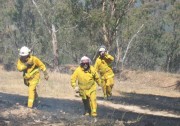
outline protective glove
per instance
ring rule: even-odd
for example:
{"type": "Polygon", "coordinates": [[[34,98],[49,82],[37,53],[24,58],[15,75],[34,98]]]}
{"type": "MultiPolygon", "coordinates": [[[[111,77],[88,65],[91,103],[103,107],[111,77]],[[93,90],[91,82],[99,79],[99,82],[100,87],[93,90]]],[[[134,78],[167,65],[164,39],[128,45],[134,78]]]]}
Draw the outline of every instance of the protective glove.
{"type": "Polygon", "coordinates": [[[49,75],[48,75],[47,71],[42,72],[44,73],[44,77],[46,81],[47,80],[49,79],[49,75]]]}
{"type": "Polygon", "coordinates": [[[76,86],[74,89],[75,92],[78,93],[79,93],[79,87],[76,86]]]}

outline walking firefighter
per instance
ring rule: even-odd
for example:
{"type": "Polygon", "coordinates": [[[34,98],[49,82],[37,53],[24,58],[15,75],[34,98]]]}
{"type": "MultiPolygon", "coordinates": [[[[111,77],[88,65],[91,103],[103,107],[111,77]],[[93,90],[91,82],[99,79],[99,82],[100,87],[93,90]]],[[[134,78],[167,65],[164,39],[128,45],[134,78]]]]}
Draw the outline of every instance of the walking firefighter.
{"type": "Polygon", "coordinates": [[[112,90],[114,83],[114,75],[111,65],[114,60],[114,57],[107,53],[106,48],[107,47],[101,46],[99,49],[99,55],[96,60],[94,66],[96,70],[97,70],[101,77],[102,85],[102,87],[104,95],[104,99],[107,100],[111,100],[112,98],[112,90]]]}
{"type": "Polygon", "coordinates": [[[80,61],[80,66],[76,68],[76,69],[72,75],[71,78],[71,85],[77,93],[78,91],[80,95],[81,96],[84,107],[85,113],[84,111],[84,115],[90,115],[94,117],[97,116],[97,107],[96,96],[96,92],[97,84],[100,85],[101,85],[101,81],[97,72],[94,67],[90,65],[90,60],[87,56],[83,56],[80,61]],[[76,85],[76,81],[78,81],[78,85],[76,85]]]}
{"type": "Polygon", "coordinates": [[[27,106],[30,108],[32,108],[35,102],[35,101],[38,97],[38,95],[36,90],[36,86],[38,85],[40,78],[40,70],[43,71],[45,80],[46,79],[47,81],[49,77],[47,71],[46,72],[46,67],[40,59],[35,56],[31,55],[31,51],[28,47],[24,46],[20,49],[19,54],[20,56],[17,62],[17,69],[21,72],[23,72],[24,83],[27,87],[28,85],[28,99],[27,106]]]}

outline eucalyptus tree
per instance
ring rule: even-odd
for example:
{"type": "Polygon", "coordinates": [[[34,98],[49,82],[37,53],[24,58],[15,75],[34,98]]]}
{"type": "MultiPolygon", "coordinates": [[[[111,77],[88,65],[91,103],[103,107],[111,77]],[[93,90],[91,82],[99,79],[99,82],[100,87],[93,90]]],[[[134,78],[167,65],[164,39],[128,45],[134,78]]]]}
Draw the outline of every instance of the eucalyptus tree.
{"type": "MultiPolygon", "coordinates": [[[[140,25],[144,24],[144,28],[137,38],[136,39],[133,45],[132,47],[131,45],[131,50],[128,55],[127,58],[126,62],[129,67],[133,68],[150,69],[154,69],[155,65],[158,65],[157,60],[156,62],[158,55],[159,57],[161,51],[158,44],[160,43],[160,39],[164,31],[163,26],[163,17],[162,13],[159,13],[157,8],[161,5],[155,3],[146,3],[142,4],[140,3],[136,3],[136,7],[132,9],[128,15],[127,20],[127,24],[123,32],[123,36],[125,40],[125,41],[136,32],[136,30],[140,25]]],[[[126,42],[125,45],[127,45],[126,42]]]]}
{"type": "Polygon", "coordinates": [[[14,7],[15,3],[14,1],[6,0],[1,0],[0,3],[0,63],[2,63],[7,70],[13,69],[15,62],[16,58],[15,54],[17,54],[18,48],[18,42],[16,38],[17,38],[18,30],[17,26],[15,24],[14,25],[12,19],[13,13],[14,13],[16,8],[14,7]]]}
{"type": "MultiPolygon", "coordinates": [[[[179,7],[179,2],[175,2],[163,0],[159,1],[145,1],[141,2],[140,0],[135,4],[135,6],[128,14],[125,27],[123,33],[123,37],[125,40],[134,33],[138,26],[140,26],[143,22],[145,26],[145,27],[138,37],[135,41],[133,47],[132,45],[126,61],[128,67],[139,69],[139,68],[149,70],[161,70],[174,71],[179,69],[178,56],[179,58],[179,40],[177,36],[178,36],[179,32],[179,26],[178,17],[180,11],[179,10],[178,5],[179,7]]],[[[127,46],[126,42],[123,44],[127,46]]]]}
{"type": "Polygon", "coordinates": [[[180,17],[180,1],[178,2],[179,1],[174,2],[174,0],[172,4],[171,2],[171,5],[169,9],[168,8],[165,16],[164,19],[166,31],[167,32],[163,35],[162,39],[166,56],[165,58],[166,60],[165,64],[164,64],[166,71],[170,71],[172,72],[180,70],[180,21],[179,23],[180,17]]]}
{"type": "MultiPolygon", "coordinates": [[[[111,53],[113,52],[116,57],[116,62],[120,62],[121,52],[121,43],[120,39],[121,35],[120,28],[122,28],[122,24],[129,10],[133,5],[135,1],[133,0],[76,0],[76,2],[78,1],[82,3],[83,3],[83,11],[81,15],[83,24],[85,26],[83,26],[88,32],[87,36],[88,35],[90,39],[90,41],[93,46],[93,49],[95,53],[100,45],[105,45],[107,48],[111,53]]],[[[91,58],[95,59],[96,55],[96,54],[92,54],[95,55],[91,58]]]]}
{"type": "MultiPolygon", "coordinates": [[[[69,11],[69,1],[65,0],[60,0],[62,1],[56,0],[46,0],[42,1],[32,0],[17,0],[13,1],[9,0],[7,1],[3,0],[1,1],[2,11],[1,18],[2,18],[1,22],[3,37],[2,35],[3,41],[1,45],[4,50],[5,56],[3,57],[7,57],[7,52],[6,50],[15,52],[10,55],[10,57],[14,59],[12,60],[7,60],[15,63],[16,58],[18,53],[18,48],[19,48],[24,45],[25,45],[31,48],[38,55],[48,64],[56,69],[59,64],[60,59],[59,58],[59,49],[61,45],[61,32],[64,30],[63,27],[68,24],[67,17],[70,15],[71,11],[69,11]],[[56,34],[60,35],[57,38],[56,34]],[[4,31],[9,31],[5,33],[4,31]]],[[[4,58],[3,61],[5,61],[4,58]]]]}

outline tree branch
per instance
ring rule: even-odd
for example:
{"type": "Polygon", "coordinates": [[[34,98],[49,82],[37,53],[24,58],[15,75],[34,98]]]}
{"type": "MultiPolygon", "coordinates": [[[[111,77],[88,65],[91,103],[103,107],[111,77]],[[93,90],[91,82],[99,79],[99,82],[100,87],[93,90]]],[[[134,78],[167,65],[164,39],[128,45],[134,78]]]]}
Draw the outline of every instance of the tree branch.
{"type": "Polygon", "coordinates": [[[51,30],[50,30],[46,21],[43,16],[36,3],[34,0],[32,0],[32,1],[36,8],[41,17],[43,21],[46,26],[46,27],[48,30],[49,34],[51,34],[51,30]]]}
{"type": "Polygon", "coordinates": [[[137,35],[143,27],[144,25],[143,23],[142,25],[138,30],[133,36],[129,42],[126,50],[122,60],[122,66],[123,66],[127,53],[130,47],[130,45],[133,40],[137,35]]]}

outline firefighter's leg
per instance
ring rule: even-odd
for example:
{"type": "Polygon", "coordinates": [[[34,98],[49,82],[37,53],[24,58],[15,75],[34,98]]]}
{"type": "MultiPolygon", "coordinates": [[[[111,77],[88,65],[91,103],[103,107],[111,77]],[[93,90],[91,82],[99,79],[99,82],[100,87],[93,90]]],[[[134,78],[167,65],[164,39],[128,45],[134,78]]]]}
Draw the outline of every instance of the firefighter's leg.
{"type": "Polygon", "coordinates": [[[38,106],[39,102],[40,103],[37,91],[35,88],[35,94],[34,105],[37,106],[38,106]]]}
{"type": "Polygon", "coordinates": [[[38,94],[36,88],[35,91],[35,100],[38,99],[38,94]]]}
{"type": "Polygon", "coordinates": [[[28,80],[24,79],[24,84],[27,86],[29,86],[29,84],[28,80]]]}
{"type": "Polygon", "coordinates": [[[112,87],[114,86],[107,86],[107,98],[108,100],[112,100],[112,87]]]}
{"type": "Polygon", "coordinates": [[[106,80],[102,80],[102,88],[104,96],[104,99],[107,99],[107,93],[106,84],[106,80]]]}
{"type": "Polygon", "coordinates": [[[96,91],[94,90],[95,91],[91,92],[90,96],[90,100],[91,112],[91,116],[95,116],[93,117],[97,116],[97,108],[96,95],[96,91]]]}
{"type": "Polygon", "coordinates": [[[79,90],[79,95],[81,96],[84,107],[84,115],[89,115],[88,108],[88,99],[86,95],[86,91],[84,90],[79,90]]]}
{"type": "Polygon", "coordinates": [[[33,106],[33,105],[35,98],[35,93],[36,95],[35,91],[36,93],[36,87],[38,83],[38,80],[34,79],[30,80],[32,81],[29,81],[28,95],[28,107],[32,108],[33,106]]]}
{"type": "Polygon", "coordinates": [[[114,78],[109,78],[107,81],[106,86],[107,96],[109,100],[112,100],[112,90],[114,83],[114,78]]]}
{"type": "Polygon", "coordinates": [[[91,106],[90,97],[87,97],[87,106],[88,110],[87,108],[89,114],[91,114],[91,106]]]}
{"type": "Polygon", "coordinates": [[[84,115],[90,115],[91,110],[90,107],[89,98],[85,99],[82,99],[84,106],[84,112],[85,110],[84,115]]]}
{"type": "MultiPolygon", "coordinates": [[[[29,87],[29,81],[25,79],[24,80],[24,84],[29,87]]],[[[27,106],[28,102],[26,101],[22,103],[24,104],[23,105],[27,106]]]]}

